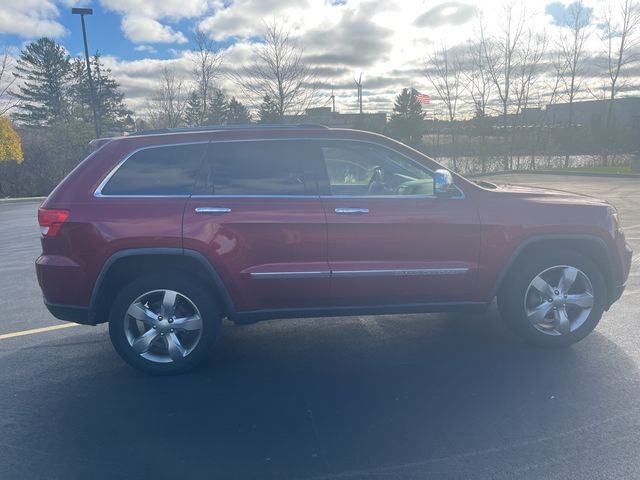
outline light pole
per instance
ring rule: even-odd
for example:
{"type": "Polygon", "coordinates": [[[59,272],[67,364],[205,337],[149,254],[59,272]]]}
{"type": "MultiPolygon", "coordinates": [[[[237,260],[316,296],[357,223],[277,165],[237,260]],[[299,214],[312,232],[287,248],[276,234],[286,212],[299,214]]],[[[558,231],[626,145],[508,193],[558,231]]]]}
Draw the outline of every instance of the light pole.
{"type": "Polygon", "coordinates": [[[84,15],[93,15],[93,9],[89,8],[72,8],[72,14],[79,14],[81,18],[82,31],[83,35],[85,56],[90,92],[90,100],[93,114],[93,118],[96,137],[100,137],[100,132],[96,108],[96,101],[95,94],[91,72],[89,55],[84,15]]]}

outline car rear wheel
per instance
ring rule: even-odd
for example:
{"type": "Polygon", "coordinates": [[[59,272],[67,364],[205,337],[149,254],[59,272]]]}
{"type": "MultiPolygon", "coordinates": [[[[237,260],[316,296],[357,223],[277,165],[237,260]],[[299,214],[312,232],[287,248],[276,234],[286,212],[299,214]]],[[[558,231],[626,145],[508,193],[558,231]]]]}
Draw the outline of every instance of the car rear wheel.
{"type": "Polygon", "coordinates": [[[562,250],[555,252],[542,252],[515,265],[498,297],[498,303],[503,318],[526,340],[532,344],[545,347],[557,347],[570,345],[582,339],[594,329],[602,317],[606,301],[606,286],[602,275],[597,266],[587,258],[575,252],[562,250]]]}
{"type": "Polygon", "coordinates": [[[114,348],[127,363],[150,374],[179,374],[195,368],[205,359],[214,345],[218,335],[220,320],[219,311],[210,293],[199,284],[180,272],[168,272],[141,276],[124,287],[115,300],[110,311],[109,330],[114,348]]]}

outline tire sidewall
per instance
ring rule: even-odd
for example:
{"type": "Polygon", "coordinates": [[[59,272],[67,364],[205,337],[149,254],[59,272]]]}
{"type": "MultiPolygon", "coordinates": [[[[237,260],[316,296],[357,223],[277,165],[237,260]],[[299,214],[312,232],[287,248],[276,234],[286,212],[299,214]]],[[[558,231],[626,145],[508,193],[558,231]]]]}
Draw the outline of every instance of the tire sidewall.
{"type": "Polygon", "coordinates": [[[533,257],[517,263],[512,273],[507,277],[505,286],[498,299],[499,307],[503,318],[528,342],[535,345],[545,347],[558,347],[567,346],[577,342],[587,336],[598,324],[604,312],[607,298],[607,291],[603,276],[597,266],[588,258],[575,252],[561,250],[556,252],[541,252],[533,257]],[[569,265],[581,270],[588,278],[593,288],[594,303],[591,312],[583,324],[575,331],[562,335],[552,335],[543,333],[531,324],[527,317],[524,305],[526,292],[532,280],[546,269],[559,265],[569,265]]]}
{"type": "Polygon", "coordinates": [[[134,280],[122,288],[113,302],[109,315],[109,332],[112,343],[117,353],[130,365],[147,373],[158,375],[172,375],[186,372],[195,368],[204,361],[211,351],[218,337],[220,326],[220,314],[212,294],[190,277],[180,272],[163,272],[154,274],[146,274],[134,280]],[[200,339],[193,351],[182,360],[168,363],[159,363],[148,360],[133,351],[126,337],[124,324],[126,312],[135,299],[148,292],[160,289],[173,290],[189,298],[198,309],[202,317],[202,331],[200,339]]]}

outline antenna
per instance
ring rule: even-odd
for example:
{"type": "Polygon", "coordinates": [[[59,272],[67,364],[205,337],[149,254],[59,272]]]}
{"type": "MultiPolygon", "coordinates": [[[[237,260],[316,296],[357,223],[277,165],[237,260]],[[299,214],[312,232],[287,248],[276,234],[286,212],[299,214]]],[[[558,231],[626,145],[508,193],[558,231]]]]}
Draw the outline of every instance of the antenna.
{"type": "Polygon", "coordinates": [[[357,87],[357,94],[359,109],[359,113],[361,114],[363,113],[362,108],[362,72],[361,72],[358,80],[355,80],[355,77],[354,81],[357,87]]]}
{"type": "Polygon", "coordinates": [[[332,112],[334,113],[336,112],[335,103],[335,98],[333,86],[331,90],[331,94],[330,98],[332,101],[332,112]]]}

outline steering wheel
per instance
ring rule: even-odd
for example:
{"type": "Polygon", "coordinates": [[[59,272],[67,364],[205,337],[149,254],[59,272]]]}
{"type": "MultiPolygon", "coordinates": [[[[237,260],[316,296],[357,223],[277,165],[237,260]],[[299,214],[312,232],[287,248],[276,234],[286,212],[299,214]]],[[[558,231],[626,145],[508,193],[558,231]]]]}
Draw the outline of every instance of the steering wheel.
{"type": "Polygon", "coordinates": [[[376,191],[384,187],[384,179],[385,175],[383,167],[377,166],[373,168],[373,173],[369,182],[368,187],[368,193],[369,195],[377,193],[376,191]]]}

